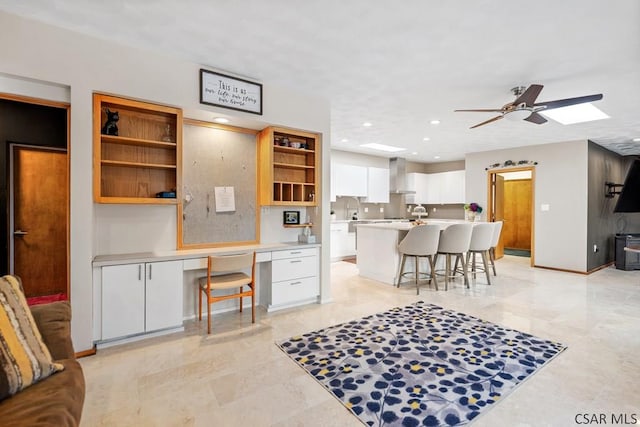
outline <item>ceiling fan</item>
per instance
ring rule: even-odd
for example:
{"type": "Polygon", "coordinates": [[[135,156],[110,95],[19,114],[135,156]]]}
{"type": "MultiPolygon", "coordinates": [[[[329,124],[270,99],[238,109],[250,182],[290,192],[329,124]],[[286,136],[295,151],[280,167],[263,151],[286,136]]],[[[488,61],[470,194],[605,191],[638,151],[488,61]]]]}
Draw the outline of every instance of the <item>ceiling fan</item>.
{"type": "Polygon", "coordinates": [[[535,102],[544,85],[532,84],[525,91],[525,86],[519,86],[511,89],[512,93],[517,97],[514,101],[506,104],[502,108],[496,109],[477,109],[453,110],[456,112],[493,112],[501,114],[471,127],[471,129],[497,121],[512,113],[518,113],[513,115],[526,121],[538,124],[542,124],[548,121],[537,112],[600,100],[603,98],[603,94],[598,94],[537,103],[535,102]]]}

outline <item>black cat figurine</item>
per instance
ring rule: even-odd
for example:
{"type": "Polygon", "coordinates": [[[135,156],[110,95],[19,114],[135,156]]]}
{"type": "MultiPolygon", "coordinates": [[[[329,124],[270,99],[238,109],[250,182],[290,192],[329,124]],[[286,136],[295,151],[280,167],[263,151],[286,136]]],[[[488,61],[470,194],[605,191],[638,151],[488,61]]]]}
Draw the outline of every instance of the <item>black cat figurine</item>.
{"type": "Polygon", "coordinates": [[[118,131],[117,122],[119,119],[119,113],[116,111],[111,111],[106,107],[107,120],[103,127],[101,132],[105,135],[109,135],[118,136],[118,131]]]}

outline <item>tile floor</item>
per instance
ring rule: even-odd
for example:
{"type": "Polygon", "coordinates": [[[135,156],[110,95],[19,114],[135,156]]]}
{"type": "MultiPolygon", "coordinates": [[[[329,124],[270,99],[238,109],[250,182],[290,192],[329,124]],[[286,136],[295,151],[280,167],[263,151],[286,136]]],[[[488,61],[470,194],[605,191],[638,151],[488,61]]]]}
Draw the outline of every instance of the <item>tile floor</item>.
{"type": "Polygon", "coordinates": [[[207,337],[206,322],[187,322],[185,332],[100,350],[97,355],[81,359],[87,386],[82,426],[356,426],[363,425],[334,398],[276,347],[274,341],[420,300],[430,302],[545,338],[566,343],[567,350],[474,422],[474,426],[572,426],[578,413],[605,413],[610,425],[612,413],[640,417],[640,271],[627,272],[608,267],[589,276],[530,268],[528,258],[506,256],[497,262],[498,274],[492,286],[486,285],[481,275],[468,291],[459,282],[446,292],[423,287],[418,297],[410,284],[399,289],[357,276],[357,265],[345,262],[333,263],[331,269],[333,303],[309,306],[268,314],[259,308],[256,325],[250,323],[250,310],[216,315],[213,319],[213,334],[207,337]]]}

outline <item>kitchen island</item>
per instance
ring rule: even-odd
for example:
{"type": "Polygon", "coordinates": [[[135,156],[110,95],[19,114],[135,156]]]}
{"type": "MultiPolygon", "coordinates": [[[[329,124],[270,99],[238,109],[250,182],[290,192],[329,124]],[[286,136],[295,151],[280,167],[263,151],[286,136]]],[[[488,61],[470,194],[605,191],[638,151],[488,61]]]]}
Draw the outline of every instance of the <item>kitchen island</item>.
{"type": "MultiPolygon", "coordinates": [[[[362,224],[358,225],[357,242],[357,264],[359,275],[368,278],[388,284],[394,285],[399,266],[400,258],[397,248],[399,242],[405,237],[407,233],[414,225],[407,222],[401,223],[362,224]]],[[[443,230],[451,224],[467,222],[462,220],[427,220],[426,223],[440,225],[443,230]]],[[[425,258],[424,265],[420,264],[420,271],[429,271],[428,262],[425,258]]],[[[413,269],[411,257],[409,258],[406,265],[407,270],[413,269]]]]}

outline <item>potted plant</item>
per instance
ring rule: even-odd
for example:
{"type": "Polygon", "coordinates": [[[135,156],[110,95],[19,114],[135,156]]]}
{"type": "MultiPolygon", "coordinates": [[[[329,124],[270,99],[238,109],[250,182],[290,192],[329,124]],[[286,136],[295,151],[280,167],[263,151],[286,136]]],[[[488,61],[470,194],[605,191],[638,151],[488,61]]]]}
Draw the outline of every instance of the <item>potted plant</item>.
{"type": "Polygon", "coordinates": [[[478,203],[472,202],[473,203],[465,204],[464,206],[466,217],[467,220],[472,221],[479,221],[481,216],[482,208],[478,203]]]}

